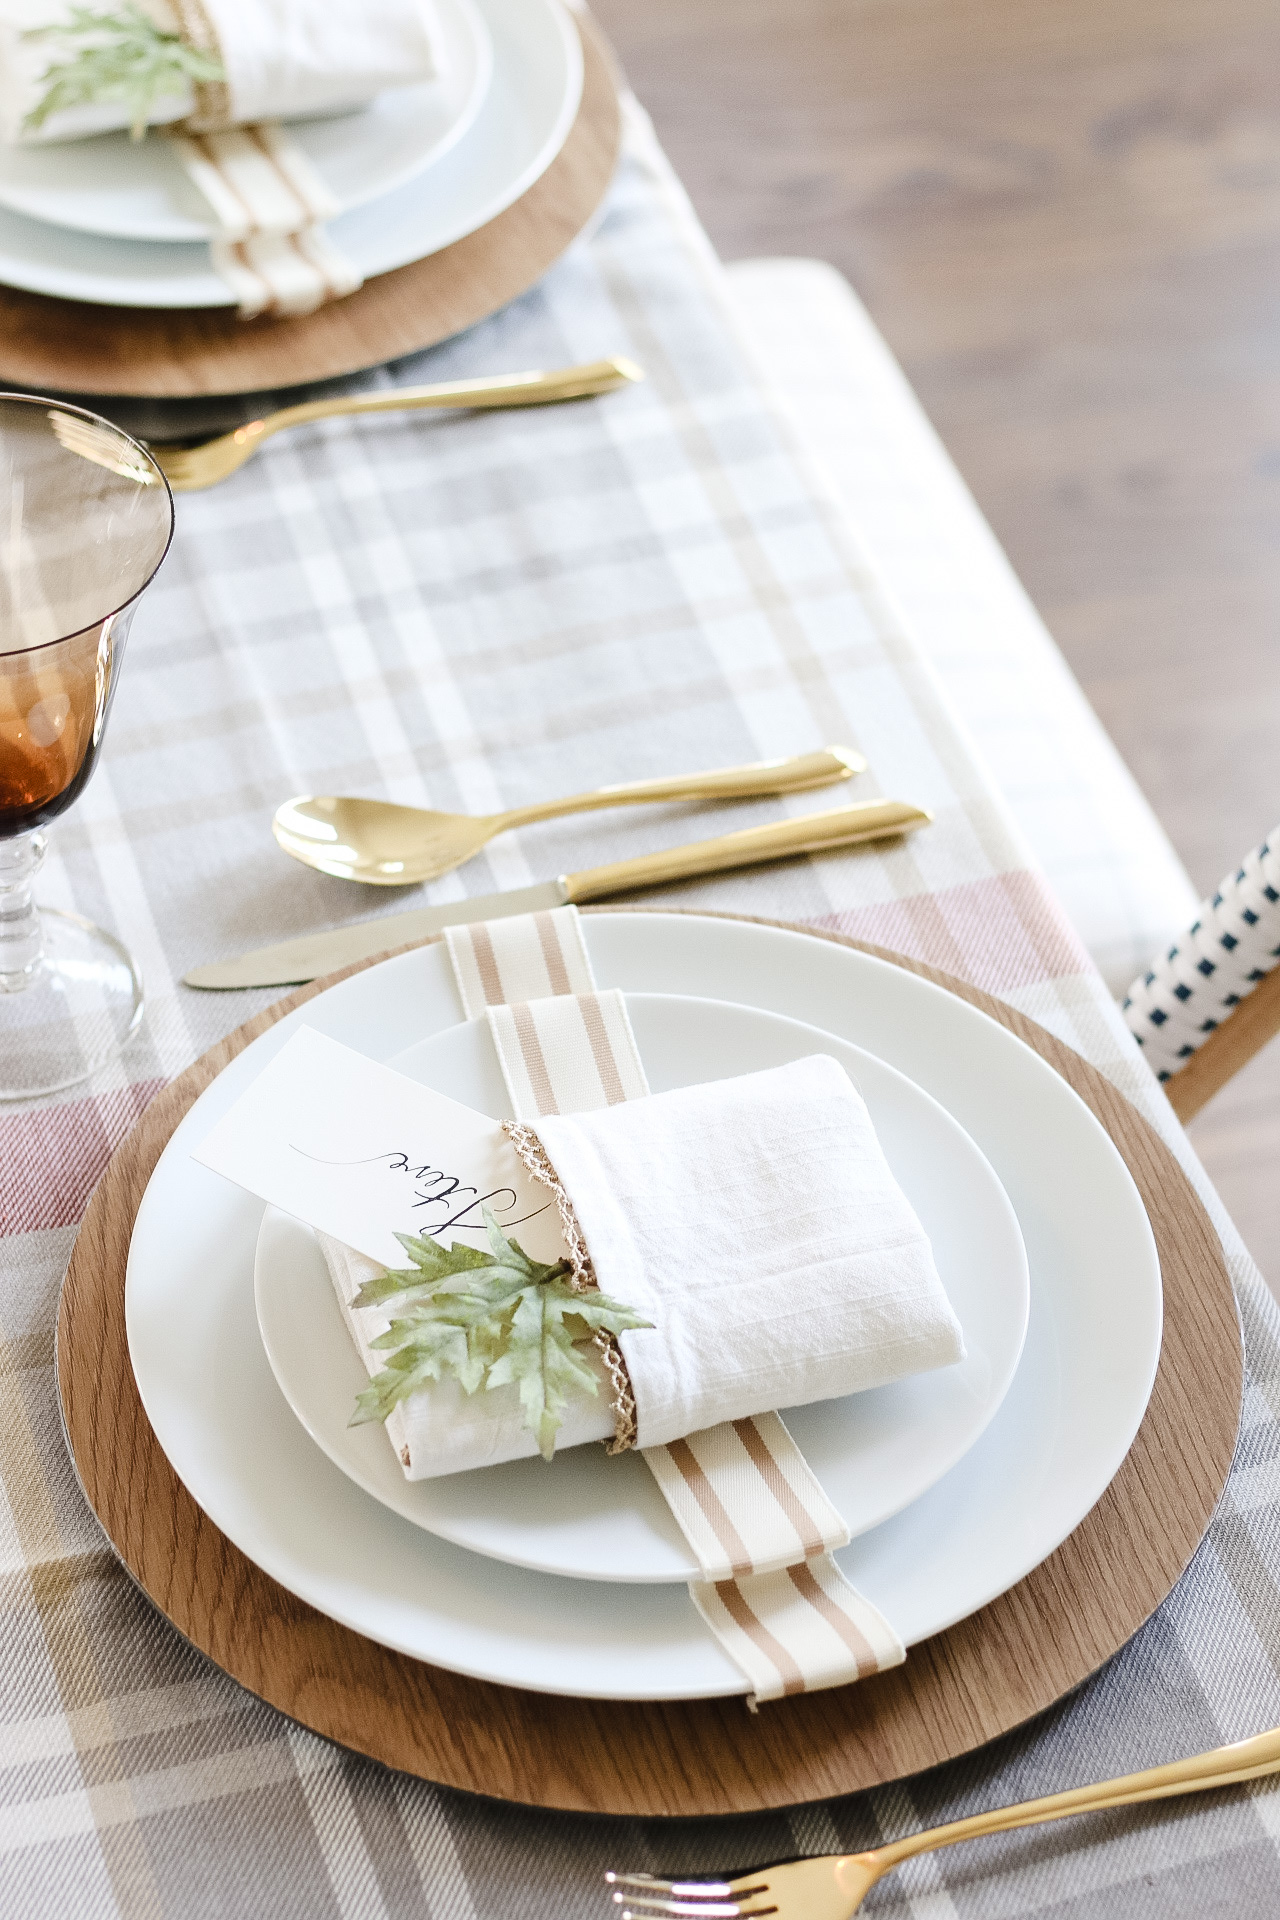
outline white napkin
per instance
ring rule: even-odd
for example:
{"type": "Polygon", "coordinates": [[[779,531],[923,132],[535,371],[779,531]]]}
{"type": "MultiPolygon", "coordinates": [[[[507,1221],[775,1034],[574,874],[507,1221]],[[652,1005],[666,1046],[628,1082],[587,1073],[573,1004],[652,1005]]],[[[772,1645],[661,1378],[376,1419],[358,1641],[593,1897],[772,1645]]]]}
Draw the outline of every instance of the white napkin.
{"type": "Polygon", "coordinates": [[[640,1447],[664,1445],[687,1434],[757,1413],[838,1397],[960,1360],[964,1353],[962,1333],[939,1278],[928,1238],[888,1166],[864,1102],[837,1060],[819,1054],[783,1067],[581,1114],[542,1117],[535,1128],[568,1194],[592,1254],[599,1286],[655,1323],[652,1329],[619,1336],[634,1391],[640,1447]]]}
{"type": "MultiPolygon", "coordinates": [[[[636,1399],[639,1446],[660,1446],[727,1420],[847,1394],[962,1359],[964,1338],[938,1275],[927,1236],[885,1161],[864,1102],[837,1061],[819,1054],[780,1068],[533,1123],[578,1215],[601,1289],[655,1323],[652,1329],[619,1337],[636,1399]]],[[[467,1396],[452,1385],[416,1393],[393,1416],[387,1428],[410,1479],[534,1454],[512,1387],[467,1396]]],[[[378,1271],[372,1263],[320,1237],[344,1312],[370,1372],[381,1363],[367,1343],[386,1326],[385,1316],[350,1308],[358,1284],[378,1271]]],[[[569,1447],[613,1432],[604,1375],[596,1400],[573,1400],[556,1444],[569,1447]]]]}
{"type": "MultiPolygon", "coordinates": [[[[380,92],[437,78],[443,67],[433,0],[141,0],[144,9],[163,29],[217,53],[226,74],[225,88],[184,89],[153,106],[151,124],[162,125],[192,117],[197,129],[328,114],[367,105],[380,92]]],[[[105,100],[54,113],[36,132],[24,130],[23,120],[43,95],[45,69],[68,58],[67,43],[49,39],[23,39],[24,31],[67,19],[71,0],[0,0],[0,135],[11,143],[63,141],[127,127],[131,118],[126,104],[105,100]]],[[[85,0],[95,12],[111,13],[119,0],[85,0]]]]}

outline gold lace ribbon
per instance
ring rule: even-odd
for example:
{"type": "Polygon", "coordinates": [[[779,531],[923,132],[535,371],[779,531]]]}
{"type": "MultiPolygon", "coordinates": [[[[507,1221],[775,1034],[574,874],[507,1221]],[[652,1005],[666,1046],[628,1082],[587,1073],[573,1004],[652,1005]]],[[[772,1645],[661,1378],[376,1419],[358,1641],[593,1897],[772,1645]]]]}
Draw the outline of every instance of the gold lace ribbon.
{"type": "MultiPolygon", "coordinates": [[[[505,1121],[501,1124],[523,1166],[535,1181],[549,1189],[555,1199],[570,1260],[572,1288],[578,1292],[600,1291],[589,1250],[571,1201],[534,1128],[521,1122],[505,1121]]],[[[606,1449],[611,1455],[635,1448],[637,1436],[636,1405],[628,1369],[616,1337],[605,1329],[597,1329],[592,1340],[611,1382],[610,1404],[614,1419],[614,1436],[606,1449]]]]}
{"type": "MultiPolygon", "coordinates": [[[[183,124],[192,131],[214,131],[228,128],[232,123],[232,108],[229,85],[223,80],[193,83],[193,110],[183,124]]],[[[202,0],[171,0],[181,37],[187,44],[223,65],[224,59],[216,31],[202,0]]]]}

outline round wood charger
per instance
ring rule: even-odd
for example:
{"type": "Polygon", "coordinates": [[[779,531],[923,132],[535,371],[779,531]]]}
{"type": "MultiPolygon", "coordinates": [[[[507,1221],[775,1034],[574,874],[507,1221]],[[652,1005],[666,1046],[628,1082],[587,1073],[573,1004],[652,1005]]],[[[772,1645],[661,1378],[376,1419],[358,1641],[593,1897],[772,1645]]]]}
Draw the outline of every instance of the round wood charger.
{"type": "Polygon", "coordinates": [[[1113,1085],[1069,1047],[1004,1003],[940,971],[841,936],[797,929],[889,960],[938,983],[1009,1028],[1056,1068],[1104,1124],[1132,1173],[1155,1231],[1164,1283],[1164,1341],[1152,1398],[1130,1453],[1105,1494],[1063,1545],[1018,1585],[971,1617],[911,1650],[905,1665],[848,1687],[775,1702],[750,1716],[741,1697],[709,1702],[610,1703],[534,1693],[471,1680],[391,1652],[313,1610],[266,1576],[213,1526],[176,1477],[143,1413],[128,1358],[123,1299],[127,1255],[136,1211],[155,1164],[180,1119],[231,1058],[285,1014],[360,966],[297,991],[234,1031],[155,1098],[113,1157],[87,1209],[61,1294],[56,1366],[67,1432],[84,1492],[130,1572],[179,1631],[243,1685],[312,1730],[398,1769],[457,1788],[553,1809],[648,1815],[719,1815],[778,1807],[868,1788],[946,1761],[1011,1729],[1079,1685],[1128,1640],[1172,1589],[1206,1531],[1230,1470],[1242,1397],[1243,1357],[1238,1315],[1220,1244],[1207,1214],[1169,1149],[1113,1085]]]}
{"type": "MultiPolygon", "coordinates": [[[[608,48],[590,21],[577,16],[585,54],[584,90],[577,119],[558,157],[525,195],[484,227],[424,259],[371,279],[357,292],[304,317],[241,321],[233,308],[196,310],[135,309],[71,301],[0,286],[0,383],[47,392],[179,399],[286,387],[338,377],[426,348],[475,324],[532,286],[585,226],[604,197],[617,161],[621,130],[619,99],[608,48]]],[[[431,191],[428,171],[421,190],[431,191]]]]}

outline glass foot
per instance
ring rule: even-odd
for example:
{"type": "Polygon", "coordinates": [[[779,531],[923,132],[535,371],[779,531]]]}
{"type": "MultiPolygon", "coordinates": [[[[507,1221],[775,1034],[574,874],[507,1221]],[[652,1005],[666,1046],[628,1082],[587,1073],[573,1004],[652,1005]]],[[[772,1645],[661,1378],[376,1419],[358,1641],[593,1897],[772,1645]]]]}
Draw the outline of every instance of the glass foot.
{"type": "Polygon", "coordinates": [[[116,938],[79,916],[51,909],[37,910],[44,947],[28,971],[0,974],[0,1100],[23,1100],[72,1088],[112,1062],[140,1023],[143,1011],[142,977],[127,950],[116,938]]]}

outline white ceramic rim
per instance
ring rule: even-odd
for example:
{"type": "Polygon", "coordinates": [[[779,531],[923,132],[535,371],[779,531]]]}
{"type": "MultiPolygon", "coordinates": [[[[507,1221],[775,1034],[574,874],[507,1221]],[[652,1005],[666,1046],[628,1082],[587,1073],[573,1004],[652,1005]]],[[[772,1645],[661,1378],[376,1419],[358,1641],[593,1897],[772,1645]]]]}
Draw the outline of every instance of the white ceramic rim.
{"type": "MultiPolygon", "coordinates": [[[[1119,1152],[1087,1107],[1041,1057],[981,1011],[905,969],[798,931],[702,915],[604,912],[586,917],[587,940],[601,987],[703,994],[802,1017],[889,1060],[948,1108],[990,1160],[1016,1209],[1031,1263],[1032,1305],[1026,1346],[1013,1386],[984,1436],[934,1489],[837,1556],[848,1576],[913,1645],[973,1613],[1028,1574],[1079,1524],[1121,1465],[1143,1416],[1160,1355],[1160,1269],[1149,1222],[1119,1152]]],[[[588,1698],[687,1699],[743,1694],[747,1684],[674,1586],[607,1587],[508,1568],[430,1538],[367,1499],[310,1442],[274,1386],[253,1315],[252,1262],[262,1208],[189,1159],[192,1146],[302,1023],[387,1060],[403,1048],[407,1018],[434,1032],[461,1017],[440,942],[355,975],[286,1017],[233,1060],[176,1129],[142,1198],[130,1251],[125,1300],[129,1346],[145,1412],[178,1475],[220,1530],[285,1587],[344,1625],[409,1656],[493,1682],[588,1698]],[[323,1476],[324,1538],[276,1494],[310,1472],[323,1476]],[[267,1381],[276,1412],[230,1426],[218,1395],[243,1395],[267,1381]],[[186,1314],[179,1346],[156,1272],[186,1314]],[[267,1539],[257,1506],[277,1501],[267,1539]],[[237,1277],[221,1294],[211,1283],[220,1271],[237,1277]]]]}

